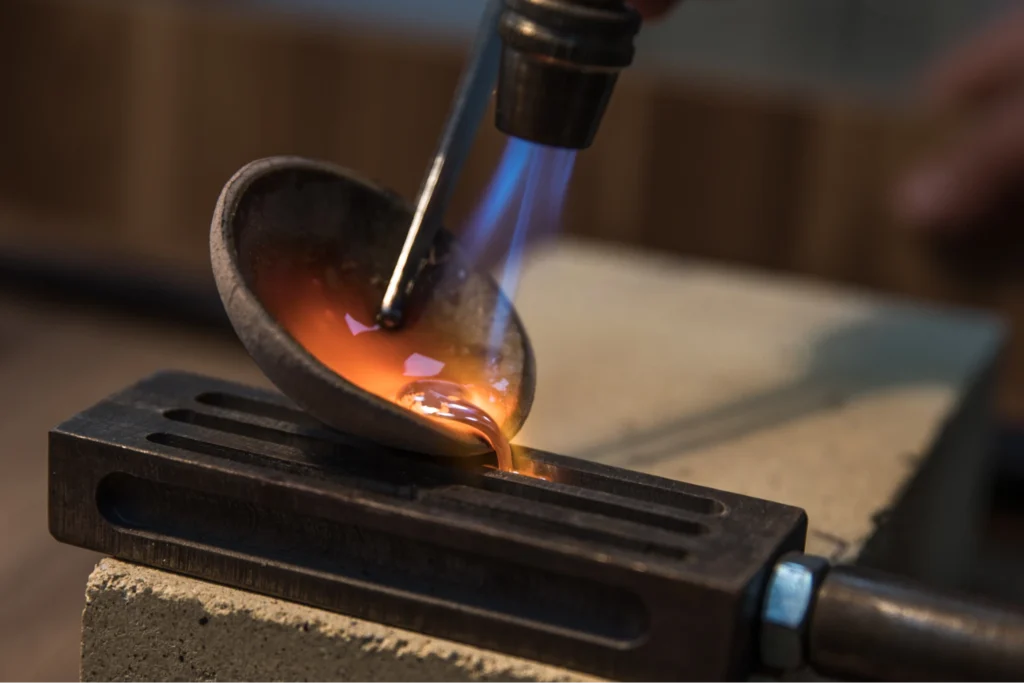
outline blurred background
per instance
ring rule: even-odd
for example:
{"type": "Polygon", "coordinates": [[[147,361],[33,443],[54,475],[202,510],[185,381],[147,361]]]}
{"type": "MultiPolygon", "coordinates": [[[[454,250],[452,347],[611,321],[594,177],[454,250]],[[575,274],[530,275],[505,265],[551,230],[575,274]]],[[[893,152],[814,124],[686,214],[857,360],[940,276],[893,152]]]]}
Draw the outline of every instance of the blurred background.
{"type": "MultiPolygon", "coordinates": [[[[5,473],[0,479],[0,520],[7,543],[0,564],[0,678],[77,679],[77,640],[84,582],[95,557],[52,542],[45,528],[45,432],[56,423],[153,369],[182,366],[258,383],[259,377],[224,326],[208,274],[207,239],[211,210],[222,185],[243,163],[268,155],[295,154],[336,161],[412,198],[434,146],[482,6],[479,0],[4,0],[0,5],[0,315],[0,433],[5,473]]],[[[929,64],[1006,3],[990,0],[693,0],[661,24],[644,28],[636,65],[624,73],[595,146],[580,156],[566,205],[565,230],[572,234],[762,269],[790,272],[923,300],[980,307],[1004,314],[1015,328],[1001,388],[1001,412],[1010,426],[1024,414],[1024,282],[969,279],[938,265],[916,237],[891,218],[890,194],[894,177],[947,131],[912,104],[918,77],[929,64]]],[[[1009,426],[987,547],[972,588],[1022,599],[1020,487],[1024,472],[1009,426]]],[[[456,195],[449,221],[456,229],[488,182],[504,143],[493,127],[484,124],[456,195]]]]}

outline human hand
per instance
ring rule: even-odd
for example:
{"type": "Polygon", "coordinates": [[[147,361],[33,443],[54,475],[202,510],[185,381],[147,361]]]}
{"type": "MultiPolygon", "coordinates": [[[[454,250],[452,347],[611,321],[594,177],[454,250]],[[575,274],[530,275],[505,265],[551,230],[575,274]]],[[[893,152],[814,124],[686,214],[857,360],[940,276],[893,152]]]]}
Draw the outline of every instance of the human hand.
{"type": "MultiPolygon", "coordinates": [[[[898,189],[896,206],[904,219],[923,230],[947,236],[960,235],[1007,222],[1007,209],[1016,205],[1018,211],[1024,186],[1024,9],[1018,9],[988,28],[942,63],[926,83],[926,97],[941,113],[956,115],[963,126],[957,137],[936,156],[910,174],[898,189]]],[[[1018,231],[1024,227],[1024,215],[1016,214],[1012,220],[1018,231]]]]}

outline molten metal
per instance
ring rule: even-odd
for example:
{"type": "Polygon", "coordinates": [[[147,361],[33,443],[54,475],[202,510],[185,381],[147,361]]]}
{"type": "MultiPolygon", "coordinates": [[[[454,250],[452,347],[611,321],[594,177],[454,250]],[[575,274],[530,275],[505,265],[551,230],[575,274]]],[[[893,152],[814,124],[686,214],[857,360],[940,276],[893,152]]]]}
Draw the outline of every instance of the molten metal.
{"type": "Polygon", "coordinates": [[[516,407],[517,397],[509,388],[518,383],[518,378],[501,375],[501,363],[487,362],[494,357],[485,349],[467,347],[461,343],[458,330],[442,329],[427,320],[421,320],[398,331],[383,331],[374,322],[375,295],[365,276],[356,265],[336,264],[310,250],[305,252],[281,247],[275,250],[275,258],[263,260],[257,264],[253,280],[257,294],[268,310],[296,341],[323,364],[352,383],[386,400],[402,405],[408,384],[423,380],[440,381],[460,388],[462,400],[468,406],[473,406],[493,426],[484,438],[491,443],[495,441],[493,432],[506,439],[501,430],[516,407]]]}
{"type": "Polygon", "coordinates": [[[397,402],[410,410],[451,428],[465,430],[485,440],[495,452],[499,469],[503,471],[514,471],[511,447],[508,440],[497,423],[483,410],[476,404],[465,386],[440,380],[419,380],[408,384],[397,396],[397,402]]]}

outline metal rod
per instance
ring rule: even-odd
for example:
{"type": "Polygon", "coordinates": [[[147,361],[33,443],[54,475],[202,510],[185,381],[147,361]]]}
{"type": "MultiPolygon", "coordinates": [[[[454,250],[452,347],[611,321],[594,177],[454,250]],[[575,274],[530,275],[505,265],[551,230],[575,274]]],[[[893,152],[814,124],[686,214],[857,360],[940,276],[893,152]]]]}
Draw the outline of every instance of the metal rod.
{"type": "Polygon", "coordinates": [[[827,676],[858,680],[1020,680],[1024,677],[1024,615],[980,602],[942,594],[853,567],[833,567],[823,581],[814,606],[809,629],[809,662],[816,671],[827,676]]]}
{"type": "Polygon", "coordinates": [[[451,111],[436,152],[420,190],[416,203],[414,216],[382,301],[379,319],[384,326],[393,328],[401,325],[404,303],[411,291],[422,262],[439,229],[453,189],[495,86],[501,54],[501,41],[497,30],[503,7],[503,0],[489,0],[476,39],[460,81],[451,111]]]}

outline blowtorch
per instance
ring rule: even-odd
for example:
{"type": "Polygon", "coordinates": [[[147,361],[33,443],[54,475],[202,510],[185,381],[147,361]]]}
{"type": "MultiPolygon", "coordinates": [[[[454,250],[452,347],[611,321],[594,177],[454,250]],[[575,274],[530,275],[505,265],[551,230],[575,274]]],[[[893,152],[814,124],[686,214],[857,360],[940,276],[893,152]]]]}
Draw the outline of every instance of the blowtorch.
{"type": "Polygon", "coordinates": [[[415,202],[415,213],[382,301],[378,320],[388,329],[401,326],[404,307],[433,244],[460,171],[496,85],[496,127],[508,135],[542,145],[584,150],[593,143],[620,71],[633,61],[633,40],[641,25],[640,15],[623,0],[488,0],[474,46],[471,50],[441,139],[415,202]]]}

